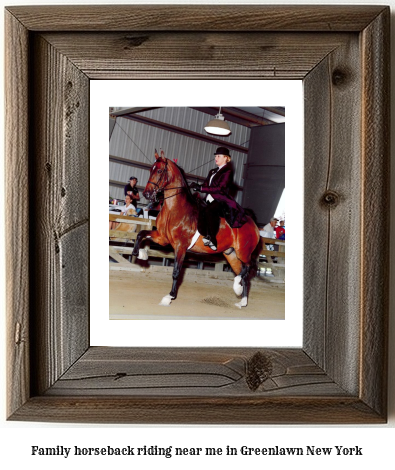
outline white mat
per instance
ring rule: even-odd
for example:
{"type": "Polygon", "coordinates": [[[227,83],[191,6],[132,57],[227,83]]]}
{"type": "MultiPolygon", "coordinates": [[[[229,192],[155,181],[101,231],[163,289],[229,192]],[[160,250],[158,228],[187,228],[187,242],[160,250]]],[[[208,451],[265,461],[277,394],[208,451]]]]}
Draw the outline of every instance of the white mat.
{"type": "Polygon", "coordinates": [[[197,230],[192,239],[191,243],[187,249],[188,250],[192,248],[198,239],[200,235],[200,234],[197,230]]]}

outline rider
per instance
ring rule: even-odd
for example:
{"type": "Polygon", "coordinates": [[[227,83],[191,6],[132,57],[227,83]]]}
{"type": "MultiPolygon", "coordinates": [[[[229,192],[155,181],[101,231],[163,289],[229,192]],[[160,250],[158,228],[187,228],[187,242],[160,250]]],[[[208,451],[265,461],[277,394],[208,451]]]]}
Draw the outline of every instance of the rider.
{"type": "Polygon", "coordinates": [[[218,232],[220,223],[220,217],[225,217],[229,225],[233,228],[238,228],[242,226],[245,221],[245,215],[243,209],[236,202],[230,194],[231,187],[233,182],[233,172],[231,162],[231,157],[229,151],[226,147],[218,147],[215,153],[215,162],[217,168],[211,170],[202,185],[195,183],[190,185],[194,190],[207,193],[206,199],[207,207],[204,214],[207,225],[207,234],[203,239],[204,244],[210,247],[213,251],[217,251],[217,243],[216,236],[218,232]]]}

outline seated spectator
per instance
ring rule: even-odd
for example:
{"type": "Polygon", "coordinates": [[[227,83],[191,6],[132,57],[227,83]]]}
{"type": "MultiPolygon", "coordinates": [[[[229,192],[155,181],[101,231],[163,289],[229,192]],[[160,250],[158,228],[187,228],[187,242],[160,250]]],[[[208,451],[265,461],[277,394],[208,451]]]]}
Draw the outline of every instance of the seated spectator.
{"type": "Polygon", "coordinates": [[[285,221],[283,220],[279,222],[279,226],[277,226],[275,230],[276,234],[276,238],[280,240],[284,240],[285,242],[285,221]]]}
{"type": "Polygon", "coordinates": [[[264,226],[262,230],[260,232],[261,237],[270,238],[275,238],[274,226],[275,228],[277,221],[278,223],[278,219],[274,218],[271,218],[270,222],[264,226]]]}
{"type": "MultiPolygon", "coordinates": [[[[261,237],[268,238],[275,238],[275,234],[274,227],[275,227],[278,220],[277,218],[271,218],[270,222],[264,226],[262,230],[259,231],[261,237]]],[[[266,247],[266,249],[273,251],[278,251],[278,246],[269,243],[265,243],[266,247]]],[[[276,257],[271,257],[273,261],[273,262],[277,263],[277,261],[276,257]]]]}
{"type": "MultiPolygon", "coordinates": [[[[132,199],[130,195],[126,195],[125,200],[125,206],[122,207],[121,214],[119,215],[126,216],[133,216],[137,214],[135,208],[135,207],[132,202],[132,199]]],[[[109,230],[115,230],[122,224],[114,221],[110,221],[109,224],[109,230]]]]}

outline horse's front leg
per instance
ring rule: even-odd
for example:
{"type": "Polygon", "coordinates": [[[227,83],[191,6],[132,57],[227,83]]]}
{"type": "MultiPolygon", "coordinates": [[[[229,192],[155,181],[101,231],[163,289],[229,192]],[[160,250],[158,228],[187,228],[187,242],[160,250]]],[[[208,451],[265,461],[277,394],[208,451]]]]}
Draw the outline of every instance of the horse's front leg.
{"type": "Polygon", "coordinates": [[[153,240],[154,242],[164,246],[168,245],[169,241],[164,237],[156,230],[148,231],[150,230],[143,230],[138,233],[135,241],[134,248],[132,252],[132,256],[136,256],[140,259],[147,259],[141,251],[145,251],[140,249],[140,245],[143,240],[148,238],[153,240]]]}
{"type": "Polygon", "coordinates": [[[177,297],[178,283],[182,268],[186,252],[186,249],[179,249],[175,251],[175,259],[173,272],[172,276],[173,280],[172,288],[170,294],[163,297],[159,305],[163,305],[166,306],[170,305],[171,301],[177,297]]]}

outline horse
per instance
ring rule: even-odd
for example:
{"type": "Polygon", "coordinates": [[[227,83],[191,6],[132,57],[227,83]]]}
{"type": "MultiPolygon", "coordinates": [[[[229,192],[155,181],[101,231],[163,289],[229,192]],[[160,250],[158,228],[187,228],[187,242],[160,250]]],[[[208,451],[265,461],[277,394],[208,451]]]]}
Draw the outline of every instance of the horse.
{"type": "MultiPolygon", "coordinates": [[[[208,246],[203,245],[203,236],[198,233],[198,202],[192,194],[182,171],[174,162],[166,158],[161,148],[161,155],[155,150],[155,162],[151,168],[148,182],[143,193],[144,197],[153,203],[161,199],[163,204],[156,221],[156,230],[143,230],[138,233],[132,254],[140,259],[147,259],[147,252],[139,247],[143,239],[150,239],[156,243],[163,246],[170,244],[174,250],[175,258],[172,276],[173,281],[170,293],[163,298],[159,305],[169,305],[177,296],[179,279],[184,259],[187,251],[195,253],[208,254],[214,253],[208,246]]],[[[259,230],[251,217],[247,216],[246,221],[240,228],[231,228],[225,220],[221,218],[219,231],[217,237],[217,253],[222,253],[236,275],[233,286],[234,291],[237,296],[242,296],[241,301],[234,304],[240,309],[247,306],[248,284],[249,274],[251,266],[258,256],[260,239],[259,230]]]]}

